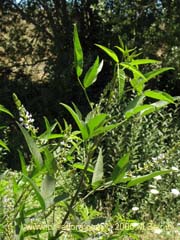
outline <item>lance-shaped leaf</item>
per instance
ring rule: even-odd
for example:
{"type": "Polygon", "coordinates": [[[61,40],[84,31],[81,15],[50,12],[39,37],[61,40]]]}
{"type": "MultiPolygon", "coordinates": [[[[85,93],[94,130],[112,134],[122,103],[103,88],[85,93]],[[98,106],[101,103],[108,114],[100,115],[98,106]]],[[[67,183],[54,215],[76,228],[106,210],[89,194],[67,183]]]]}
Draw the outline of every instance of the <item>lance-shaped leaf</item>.
{"type": "Polygon", "coordinates": [[[167,68],[162,68],[151,71],[145,74],[146,80],[146,82],[153,78],[154,78],[162,73],[166,71],[173,70],[175,69],[171,67],[165,67],[167,68]]]}
{"type": "Polygon", "coordinates": [[[104,173],[103,168],[103,160],[102,149],[100,148],[97,160],[95,166],[93,175],[92,180],[92,185],[94,189],[95,189],[101,185],[103,181],[103,177],[104,173]]]}
{"type": "Polygon", "coordinates": [[[45,210],[46,207],[45,202],[40,192],[40,190],[33,181],[32,179],[31,179],[27,176],[23,174],[24,179],[28,182],[29,182],[29,183],[33,189],[36,195],[37,199],[39,202],[42,209],[45,210]]]}
{"type": "Polygon", "coordinates": [[[138,65],[149,64],[157,63],[161,62],[156,60],[150,59],[135,59],[137,60],[133,60],[129,63],[132,65],[138,65]]]}
{"type": "Polygon", "coordinates": [[[125,113],[125,118],[127,119],[133,116],[138,113],[142,112],[144,110],[155,110],[155,107],[149,104],[144,104],[146,105],[138,106],[130,110],[125,113]]]}
{"type": "Polygon", "coordinates": [[[102,69],[103,65],[103,61],[101,61],[100,65],[99,62],[99,57],[97,57],[93,65],[90,67],[85,76],[83,82],[84,87],[87,88],[93,84],[96,80],[98,75],[102,69]]]}
{"type": "Polygon", "coordinates": [[[0,105],[0,111],[5,113],[11,116],[12,118],[13,116],[13,114],[7,109],[2,105],[0,105]]]}
{"type": "Polygon", "coordinates": [[[129,70],[133,72],[133,74],[136,74],[134,75],[140,77],[144,80],[146,80],[146,78],[137,68],[133,66],[129,63],[120,63],[120,65],[129,70]]]}
{"type": "Polygon", "coordinates": [[[31,153],[35,164],[37,168],[37,169],[41,169],[41,168],[43,165],[43,160],[39,149],[34,140],[29,134],[24,127],[23,127],[18,123],[17,123],[20,129],[23,134],[29,149],[31,153]]]}
{"type": "Polygon", "coordinates": [[[58,124],[56,121],[52,126],[51,126],[47,118],[45,116],[44,118],[46,129],[47,130],[38,137],[40,139],[48,140],[49,139],[55,138],[55,136],[53,137],[51,133],[52,133],[55,128],[58,124]]]}
{"type": "Polygon", "coordinates": [[[0,140],[0,146],[1,146],[8,151],[10,151],[8,147],[5,143],[4,141],[0,140]]]}
{"type": "Polygon", "coordinates": [[[88,134],[86,126],[84,122],[79,118],[78,114],[76,114],[76,112],[69,106],[65,104],[61,103],[61,105],[62,105],[69,111],[71,115],[74,119],[77,125],[78,126],[81,133],[83,139],[86,140],[88,138],[88,134]]]}
{"type": "Polygon", "coordinates": [[[145,96],[160,100],[169,102],[170,103],[174,103],[174,98],[170,95],[166,93],[161,91],[156,91],[148,90],[144,92],[144,94],[145,96]]]}
{"type": "Polygon", "coordinates": [[[124,155],[118,162],[113,171],[112,175],[112,179],[113,183],[117,184],[121,182],[122,181],[123,183],[123,180],[122,180],[124,177],[126,172],[129,165],[129,153],[128,153],[124,155]]]}
{"type": "Polygon", "coordinates": [[[44,162],[46,169],[47,170],[49,175],[52,176],[53,176],[55,172],[57,169],[57,167],[55,159],[52,152],[51,153],[47,147],[45,149],[44,147],[45,160],[44,162]]]}
{"type": "Polygon", "coordinates": [[[144,116],[155,111],[167,106],[169,103],[170,102],[164,101],[158,101],[156,102],[155,102],[151,104],[150,104],[153,108],[146,109],[141,111],[140,114],[142,116],[144,116]]]}
{"type": "Polygon", "coordinates": [[[56,182],[54,178],[48,174],[47,174],[44,178],[42,182],[41,191],[41,195],[43,198],[45,202],[46,208],[48,208],[52,203],[53,205],[54,199],[53,194],[55,190],[55,188],[56,182]]]}
{"type": "Polygon", "coordinates": [[[127,187],[131,187],[142,183],[151,179],[157,176],[166,174],[172,172],[172,170],[160,170],[162,171],[157,171],[146,175],[137,177],[128,182],[127,187]]]}
{"type": "Polygon", "coordinates": [[[78,32],[77,30],[77,26],[75,23],[74,28],[74,40],[73,38],[74,42],[73,40],[74,44],[74,59],[75,63],[76,71],[77,76],[80,77],[83,71],[83,53],[81,45],[79,38],[78,32]]]}
{"type": "Polygon", "coordinates": [[[103,124],[107,116],[107,114],[102,113],[100,114],[99,114],[90,119],[89,120],[86,125],[87,126],[88,134],[89,132],[89,137],[93,136],[95,131],[103,124]]]}
{"type": "Polygon", "coordinates": [[[98,129],[94,131],[91,137],[98,136],[98,135],[107,133],[107,132],[112,130],[120,126],[121,124],[122,126],[122,122],[118,123],[117,123],[104,126],[97,128],[98,129]]]}
{"type": "Polygon", "coordinates": [[[145,96],[136,96],[128,105],[125,110],[125,113],[133,109],[138,106],[142,105],[143,103],[143,99],[144,101],[145,96]]]}
{"type": "Polygon", "coordinates": [[[94,44],[97,46],[105,52],[117,63],[119,62],[119,60],[115,52],[108,48],[98,44],[94,44]]]}
{"type": "Polygon", "coordinates": [[[23,155],[21,151],[19,149],[18,152],[21,164],[21,167],[23,174],[27,176],[28,174],[25,160],[23,155]]]}

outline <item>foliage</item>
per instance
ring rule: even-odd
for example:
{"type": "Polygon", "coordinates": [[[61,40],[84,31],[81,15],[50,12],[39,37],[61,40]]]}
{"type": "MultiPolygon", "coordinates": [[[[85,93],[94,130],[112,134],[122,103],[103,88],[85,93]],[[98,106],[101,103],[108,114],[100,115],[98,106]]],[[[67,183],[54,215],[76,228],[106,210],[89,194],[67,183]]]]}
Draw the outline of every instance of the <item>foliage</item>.
{"type": "MultiPolygon", "coordinates": [[[[2,33],[0,41],[0,53],[2,60],[0,68],[0,75],[2,83],[0,93],[3,97],[1,103],[5,105],[11,110],[12,102],[11,96],[13,92],[16,92],[23,102],[34,115],[39,125],[43,126],[42,116],[48,115],[50,122],[57,118],[61,121],[60,115],[67,118],[63,108],[59,110],[58,102],[64,102],[67,104],[75,100],[82,112],[88,112],[88,106],[80,99],[83,99],[83,92],[79,92],[78,97],[75,93],[79,90],[77,81],[70,81],[76,78],[71,64],[73,55],[72,34],[73,23],[78,23],[82,47],[87,50],[84,53],[86,60],[83,69],[88,69],[95,59],[98,49],[92,48],[94,43],[100,42],[109,47],[117,44],[117,35],[121,36],[122,40],[128,44],[128,48],[135,46],[142,49],[144,56],[151,58],[157,58],[162,61],[162,67],[173,64],[176,71],[169,71],[156,79],[148,83],[149,88],[163,90],[167,91],[173,95],[179,95],[179,29],[178,25],[179,19],[179,1],[131,1],[127,0],[121,1],[113,0],[101,1],[103,0],[69,1],[62,0],[40,1],[34,0],[30,2],[25,0],[19,2],[6,0],[1,3],[0,13],[2,17],[2,33]],[[34,99],[29,102],[29,98],[34,99]]],[[[92,88],[87,89],[90,96],[95,102],[108,80],[106,76],[112,73],[111,64],[105,61],[105,66],[104,71],[100,74],[99,79],[92,88]]],[[[154,66],[149,65],[142,67],[149,71],[154,66]]]]}
{"type": "MultiPolygon", "coordinates": [[[[65,237],[79,239],[84,239],[93,236],[98,239],[131,237],[137,239],[135,226],[137,221],[125,220],[122,216],[130,213],[128,208],[137,200],[134,196],[126,201],[127,206],[119,202],[121,193],[124,201],[129,191],[139,193],[147,186],[147,181],[155,179],[162,175],[170,183],[171,176],[175,179],[179,170],[169,164],[159,163],[167,155],[169,160],[171,154],[175,154],[179,145],[178,141],[167,149],[159,149],[159,144],[151,154],[148,147],[153,145],[144,146],[138,145],[143,138],[142,128],[147,124],[145,134],[154,142],[155,133],[151,134],[152,127],[154,123],[149,116],[158,114],[165,107],[170,104],[174,105],[179,98],[170,95],[164,92],[147,89],[146,84],[150,79],[171,68],[161,68],[145,73],[140,70],[142,64],[155,64],[156,60],[146,59],[137,59],[138,55],[132,49],[128,49],[121,41],[117,48],[123,56],[123,63],[119,59],[119,54],[108,48],[98,44],[95,45],[108,54],[115,63],[113,77],[103,92],[100,101],[96,104],[91,101],[88,95],[87,89],[96,82],[98,76],[103,68],[103,62],[97,57],[92,66],[86,71],[84,67],[84,57],[76,25],[74,25],[74,57],[77,79],[91,110],[85,117],[74,103],[73,108],[67,104],[61,103],[73,118],[77,126],[77,130],[72,130],[71,126],[64,119],[64,128],[57,120],[53,125],[44,117],[46,130],[40,134],[34,126],[34,121],[31,114],[27,111],[15,93],[13,97],[20,117],[16,123],[26,142],[29,151],[19,147],[18,152],[22,171],[17,172],[8,170],[3,172],[0,179],[0,190],[1,196],[0,200],[2,204],[0,215],[1,222],[0,229],[4,238],[9,239],[47,239],[51,240],[65,237]],[[131,229],[116,227],[120,221],[129,223],[131,229]],[[151,162],[146,161],[150,156],[158,159],[158,164],[151,167],[151,162]],[[143,162],[140,156],[142,146],[145,151],[141,157],[147,156],[143,162]],[[122,212],[123,206],[127,207],[126,212],[122,212]],[[161,155],[157,156],[158,150],[162,150],[161,155]],[[117,113],[118,109],[117,105],[123,108],[117,113]],[[130,140],[128,143],[124,142],[124,138],[130,140]],[[127,132],[130,126],[132,132],[127,132]],[[110,199],[109,207],[106,206],[110,199]],[[102,213],[105,208],[107,213],[102,213]],[[113,143],[114,139],[118,145],[113,143]],[[101,193],[106,194],[104,198],[101,193]],[[113,150],[116,155],[112,155],[113,150]],[[111,197],[108,201],[109,193],[111,197]],[[138,124],[139,128],[134,127],[138,124]],[[100,226],[103,230],[99,231],[100,226]]],[[[142,197],[142,206],[147,210],[146,200],[150,205],[155,200],[152,196],[144,193],[142,197]]],[[[178,182],[173,184],[173,194],[178,195],[178,182]]],[[[0,110],[13,117],[7,109],[1,106],[0,110]]],[[[8,146],[1,142],[3,147],[8,151],[8,146]]],[[[157,117],[157,123],[162,122],[157,117]]],[[[166,181],[162,189],[166,187],[166,181]]],[[[163,145],[160,138],[161,147],[163,145]]],[[[157,189],[152,190],[157,193],[157,189]]]]}

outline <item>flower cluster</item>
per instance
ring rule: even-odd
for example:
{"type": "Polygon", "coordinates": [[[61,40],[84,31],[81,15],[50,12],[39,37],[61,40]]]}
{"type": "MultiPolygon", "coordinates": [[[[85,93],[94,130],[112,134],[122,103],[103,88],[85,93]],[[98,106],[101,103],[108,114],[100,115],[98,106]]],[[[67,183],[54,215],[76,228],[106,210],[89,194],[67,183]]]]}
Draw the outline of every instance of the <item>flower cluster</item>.
{"type": "Polygon", "coordinates": [[[19,117],[20,115],[19,119],[20,123],[30,132],[34,135],[36,135],[36,134],[38,130],[33,124],[34,123],[34,119],[32,118],[32,114],[31,114],[26,110],[24,106],[18,98],[16,94],[13,94],[13,98],[19,112],[19,117]]]}

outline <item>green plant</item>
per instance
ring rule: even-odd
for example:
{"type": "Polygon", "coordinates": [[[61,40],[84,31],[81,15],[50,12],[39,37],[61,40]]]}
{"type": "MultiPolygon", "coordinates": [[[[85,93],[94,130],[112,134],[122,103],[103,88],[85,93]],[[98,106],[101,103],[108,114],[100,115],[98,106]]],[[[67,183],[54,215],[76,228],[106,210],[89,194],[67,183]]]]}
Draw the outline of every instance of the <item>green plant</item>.
{"type": "MultiPolygon", "coordinates": [[[[105,236],[100,232],[100,236],[103,240],[106,237],[122,237],[126,235],[137,238],[133,233],[134,229],[130,231],[126,229],[123,231],[113,231],[113,218],[120,220],[119,206],[117,202],[114,212],[108,209],[106,214],[101,213],[102,199],[98,196],[102,191],[105,192],[120,186],[126,190],[152,179],[157,176],[173,172],[175,170],[164,167],[139,176],[132,176],[129,172],[129,168],[132,156],[134,154],[133,149],[127,148],[117,159],[112,169],[108,169],[104,160],[105,156],[102,142],[106,137],[108,133],[115,131],[115,129],[123,129],[126,124],[134,118],[143,119],[143,117],[170,104],[174,104],[177,99],[163,92],[146,89],[145,91],[146,84],[150,79],[172,68],[162,68],[143,74],[140,70],[140,66],[143,64],[157,63],[157,61],[149,59],[135,59],[138,55],[133,50],[129,50],[120,42],[121,46],[116,47],[123,55],[123,62],[120,62],[117,54],[112,50],[101,45],[96,45],[107,53],[115,62],[114,75],[112,80],[105,89],[100,102],[96,104],[92,103],[88,95],[87,90],[96,80],[103,66],[103,61],[100,62],[98,56],[88,71],[84,74],[83,69],[83,52],[79,38],[76,24],[74,27],[74,54],[76,73],[78,81],[84,93],[91,110],[85,118],[74,103],[73,108],[66,104],[61,103],[70,113],[77,125],[78,130],[72,130],[70,125],[64,120],[64,128],[60,125],[58,121],[51,125],[48,120],[44,117],[46,130],[39,135],[37,129],[33,126],[32,116],[26,110],[15,94],[14,99],[20,114],[21,119],[17,124],[25,139],[29,150],[29,153],[18,150],[22,171],[13,173],[9,171],[3,173],[0,180],[0,190],[2,194],[1,201],[2,201],[1,228],[6,239],[47,239],[51,240],[65,237],[67,231],[68,236],[77,239],[84,239],[92,234],[93,230],[89,231],[87,226],[94,223],[94,227],[101,223],[112,225],[112,232],[105,236]],[[130,86],[128,90],[134,93],[132,100],[128,102],[121,118],[117,119],[112,115],[108,114],[108,108],[112,100],[117,88],[118,90],[116,96],[120,105],[126,94],[126,83],[130,86]],[[108,102],[102,102],[106,96],[108,102]],[[108,216],[110,216],[110,224],[108,221],[108,216]],[[67,230],[68,224],[72,226],[67,230]],[[101,110],[104,103],[104,111],[101,110]],[[157,102],[150,102],[155,99],[157,102]],[[28,163],[27,158],[31,160],[28,163]]],[[[97,232],[93,233],[97,238],[97,232]]]]}

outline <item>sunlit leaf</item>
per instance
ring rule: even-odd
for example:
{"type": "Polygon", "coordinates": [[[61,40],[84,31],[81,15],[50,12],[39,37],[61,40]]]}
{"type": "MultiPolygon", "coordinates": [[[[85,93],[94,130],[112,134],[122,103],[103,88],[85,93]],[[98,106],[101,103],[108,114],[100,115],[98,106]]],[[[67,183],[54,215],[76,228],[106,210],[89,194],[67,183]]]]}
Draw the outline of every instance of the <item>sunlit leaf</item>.
{"type": "Polygon", "coordinates": [[[105,52],[117,63],[119,62],[119,60],[115,52],[108,48],[98,44],[94,44],[103,50],[105,52]]]}
{"type": "Polygon", "coordinates": [[[174,103],[174,98],[170,95],[166,93],[161,91],[156,91],[148,90],[144,92],[144,94],[145,96],[160,100],[169,102],[170,103],[174,103]]]}
{"type": "Polygon", "coordinates": [[[122,122],[118,123],[117,123],[104,126],[97,128],[97,130],[93,132],[92,136],[90,137],[98,136],[98,135],[107,133],[107,132],[112,130],[120,126],[121,124],[122,126],[122,122]]]}
{"type": "Polygon", "coordinates": [[[69,111],[71,115],[74,119],[77,125],[78,126],[82,136],[85,141],[88,137],[87,129],[86,128],[85,124],[81,119],[80,121],[79,117],[71,107],[65,104],[61,103],[61,105],[62,105],[69,111]]]}
{"type": "Polygon", "coordinates": [[[104,113],[100,114],[99,114],[90,119],[87,124],[87,128],[89,132],[89,136],[91,137],[95,131],[96,130],[103,124],[107,116],[107,114],[102,114],[104,113]]]}
{"type": "Polygon", "coordinates": [[[101,61],[100,65],[99,62],[99,57],[97,57],[97,58],[92,66],[93,67],[90,67],[85,76],[83,82],[84,87],[87,88],[93,84],[96,80],[98,75],[102,69],[103,65],[103,61],[101,61]]]}
{"type": "Polygon", "coordinates": [[[127,186],[130,187],[134,186],[138,184],[140,184],[153,178],[157,176],[167,174],[173,171],[171,170],[162,170],[160,171],[156,171],[152,173],[142,176],[137,177],[128,182],[127,186]]]}
{"type": "Polygon", "coordinates": [[[40,192],[40,190],[33,181],[32,179],[31,179],[27,176],[23,174],[24,179],[28,182],[29,182],[29,183],[34,191],[36,195],[37,199],[39,202],[42,209],[45,210],[46,207],[45,202],[40,192]]]}
{"type": "Polygon", "coordinates": [[[41,191],[41,195],[43,198],[45,202],[46,208],[50,206],[52,203],[53,205],[54,199],[53,194],[55,190],[55,188],[56,182],[54,178],[48,174],[44,177],[44,178],[42,182],[41,191]]]}
{"type": "Polygon", "coordinates": [[[53,157],[53,153],[51,153],[47,147],[45,149],[44,147],[45,160],[44,162],[46,169],[51,177],[52,176],[53,176],[55,172],[57,169],[57,168],[54,156],[53,157]]]}
{"type": "Polygon", "coordinates": [[[78,77],[80,77],[83,71],[83,53],[81,45],[79,38],[78,32],[77,30],[77,26],[78,25],[74,24],[74,40],[73,38],[74,42],[73,40],[74,44],[74,58],[76,69],[76,73],[78,77]]]}
{"type": "Polygon", "coordinates": [[[126,112],[125,113],[125,118],[127,119],[133,116],[138,113],[139,113],[144,110],[151,110],[149,109],[154,110],[155,110],[155,107],[149,104],[144,104],[146,105],[137,106],[130,110],[126,112]]]}
{"type": "Polygon", "coordinates": [[[100,147],[98,157],[96,162],[93,174],[92,181],[92,186],[96,187],[95,188],[101,184],[103,180],[104,171],[103,168],[103,159],[102,150],[100,147]]]}
{"type": "Polygon", "coordinates": [[[136,68],[135,67],[128,63],[120,63],[120,65],[127,69],[128,69],[138,76],[145,80],[146,80],[146,77],[136,68]]]}
{"type": "Polygon", "coordinates": [[[162,73],[166,71],[173,70],[175,69],[171,67],[165,67],[167,68],[162,68],[151,71],[145,74],[144,74],[146,78],[146,82],[153,78],[154,78],[162,73]]]}
{"type": "Polygon", "coordinates": [[[129,165],[129,153],[127,154],[125,154],[118,162],[113,171],[112,176],[113,183],[118,184],[116,183],[120,183],[123,178],[124,177],[126,172],[129,165]]]}
{"type": "Polygon", "coordinates": [[[138,60],[133,60],[129,63],[132,65],[137,65],[148,64],[159,63],[159,61],[151,59],[136,59],[138,60]]]}
{"type": "Polygon", "coordinates": [[[138,106],[142,105],[143,103],[143,99],[144,101],[145,96],[136,96],[128,105],[125,110],[125,112],[127,112],[138,106]]]}
{"type": "Polygon", "coordinates": [[[37,168],[40,169],[43,165],[43,160],[39,149],[34,140],[29,134],[25,128],[18,123],[17,123],[20,129],[23,134],[29,149],[33,157],[33,159],[37,168]]]}
{"type": "Polygon", "coordinates": [[[0,146],[1,146],[8,151],[10,151],[8,147],[5,143],[4,141],[0,140],[0,146]]]}
{"type": "Polygon", "coordinates": [[[0,112],[3,112],[11,116],[12,118],[13,116],[13,114],[7,109],[2,105],[0,105],[0,112]]]}

